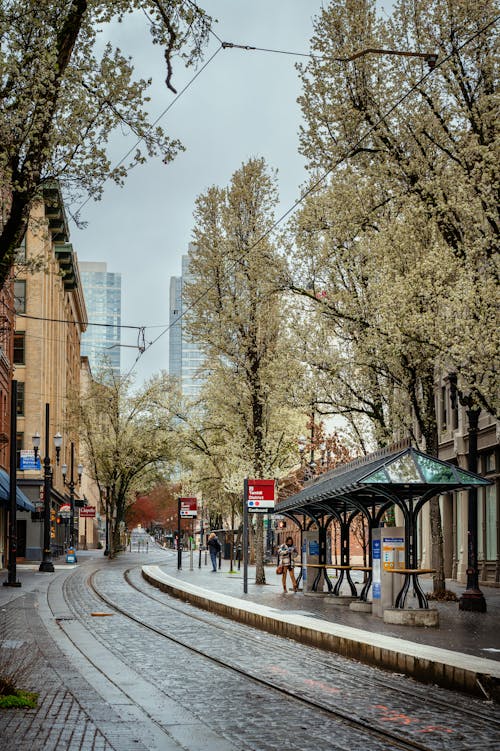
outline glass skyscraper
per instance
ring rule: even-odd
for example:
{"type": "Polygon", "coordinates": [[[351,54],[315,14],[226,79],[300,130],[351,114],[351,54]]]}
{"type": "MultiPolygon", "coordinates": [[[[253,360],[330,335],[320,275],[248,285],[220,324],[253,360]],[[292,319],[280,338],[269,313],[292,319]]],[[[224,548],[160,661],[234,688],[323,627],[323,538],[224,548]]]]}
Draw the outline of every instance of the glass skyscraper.
{"type": "Polygon", "coordinates": [[[108,362],[116,374],[120,375],[121,303],[121,274],[108,272],[106,263],[100,262],[85,262],[79,261],[79,266],[87,310],[89,323],[87,330],[82,336],[81,353],[89,358],[91,370],[95,373],[108,362]],[[93,326],[92,323],[102,324],[106,326],[93,326]]]}
{"type": "MultiPolygon", "coordinates": [[[[183,399],[193,400],[197,398],[204,382],[203,365],[205,361],[205,356],[198,344],[192,341],[186,331],[186,316],[190,315],[184,311],[183,288],[185,283],[190,280],[189,263],[189,255],[182,255],[182,275],[178,277],[171,277],[170,281],[169,320],[170,325],[169,336],[169,375],[179,378],[183,399]]],[[[193,246],[189,246],[192,251],[193,246]]]]}

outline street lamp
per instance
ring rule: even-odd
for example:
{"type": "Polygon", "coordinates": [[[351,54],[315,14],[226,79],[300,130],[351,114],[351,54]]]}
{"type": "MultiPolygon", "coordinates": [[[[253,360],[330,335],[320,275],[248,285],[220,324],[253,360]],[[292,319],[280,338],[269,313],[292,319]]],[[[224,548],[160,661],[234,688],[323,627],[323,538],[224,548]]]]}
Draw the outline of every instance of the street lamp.
{"type": "MultiPolygon", "coordinates": [[[[71,441],[70,462],[70,475],[69,482],[66,482],[66,477],[68,468],[66,464],[62,465],[63,484],[69,488],[71,513],[70,522],[70,547],[74,549],[74,521],[75,499],[74,462],[74,443],[71,441]]],[[[83,470],[83,466],[80,462],[77,467],[78,483],[80,486],[83,470]]]]}
{"type": "MultiPolygon", "coordinates": [[[[44,519],[43,542],[43,555],[41,563],[39,567],[39,571],[50,572],[54,572],[50,543],[51,521],[50,515],[51,507],[51,495],[52,475],[51,462],[49,452],[49,435],[50,405],[46,402],[45,409],[45,456],[43,461],[44,469],[44,519]]],[[[56,452],[56,463],[59,464],[59,456],[62,443],[62,436],[58,432],[54,437],[54,445],[56,452]]],[[[33,436],[32,440],[35,462],[37,458],[40,445],[40,433],[36,432],[33,436]]]]}

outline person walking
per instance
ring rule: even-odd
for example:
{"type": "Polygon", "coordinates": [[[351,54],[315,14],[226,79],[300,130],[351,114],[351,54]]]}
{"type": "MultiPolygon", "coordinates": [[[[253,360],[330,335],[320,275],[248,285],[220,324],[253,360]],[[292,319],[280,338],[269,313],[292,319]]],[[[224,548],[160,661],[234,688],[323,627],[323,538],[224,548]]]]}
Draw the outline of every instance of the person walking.
{"type": "Polygon", "coordinates": [[[278,549],[278,560],[277,573],[282,574],[282,581],[283,591],[287,593],[287,572],[289,573],[294,592],[297,592],[297,584],[294,573],[294,561],[298,554],[297,548],[294,545],[292,537],[287,537],[285,542],[278,549]]]}
{"type": "Polygon", "coordinates": [[[211,532],[208,538],[208,545],[210,556],[211,562],[213,567],[212,572],[217,572],[217,557],[221,550],[221,546],[215,532],[211,532]]]}

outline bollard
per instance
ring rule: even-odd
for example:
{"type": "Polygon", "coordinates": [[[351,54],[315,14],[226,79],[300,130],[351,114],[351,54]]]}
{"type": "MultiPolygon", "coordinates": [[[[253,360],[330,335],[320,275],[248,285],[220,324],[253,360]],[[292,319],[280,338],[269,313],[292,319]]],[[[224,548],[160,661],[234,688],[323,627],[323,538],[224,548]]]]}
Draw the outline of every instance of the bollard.
{"type": "Polygon", "coordinates": [[[200,568],[201,570],[202,562],[202,547],[200,543],[199,549],[199,553],[198,568],[200,568]]]}
{"type": "Polygon", "coordinates": [[[219,551],[218,556],[218,565],[219,571],[221,568],[221,564],[222,556],[221,551],[219,551]]]}
{"type": "Polygon", "coordinates": [[[189,570],[192,571],[193,571],[193,549],[191,539],[190,539],[189,543],[190,563],[189,570]]]}
{"type": "Polygon", "coordinates": [[[241,547],[242,546],[238,545],[237,550],[238,571],[240,571],[241,567],[241,547]]]}
{"type": "Polygon", "coordinates": [[[207,563],[207,547],[205,550],[205,557],[204,564],[206,567],[207,563]]]}

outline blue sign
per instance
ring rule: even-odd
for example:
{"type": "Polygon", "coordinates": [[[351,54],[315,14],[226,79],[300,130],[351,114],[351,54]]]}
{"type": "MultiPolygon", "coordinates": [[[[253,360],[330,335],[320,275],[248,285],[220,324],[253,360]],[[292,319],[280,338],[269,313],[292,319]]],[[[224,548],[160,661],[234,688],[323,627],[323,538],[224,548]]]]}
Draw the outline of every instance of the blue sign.
{"type": "Polygon", "coordinates": [[[379,582],[373,582],[372,587],[372,598],[375,599],[380,599],[381,595],[381,583],[379,582]]]}
{"type": "Polygon", "coordinates": [[[41,460],[38,455],[35,461],[34,451],[20,451],[20,470],[41,470],[41,460]]]}
{"type": "Polygon", "coordinates": [[[317,540],[310,540],[309,543],[309,555],[319,556],[319,541],[317,540]]]}
{"type": "Polygon", "coordinates": [[[380,559],[381,557],[381,541],[379,540],[373,540],[372,543],[372,559],[380,559]]]}

